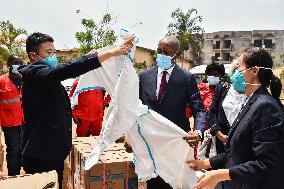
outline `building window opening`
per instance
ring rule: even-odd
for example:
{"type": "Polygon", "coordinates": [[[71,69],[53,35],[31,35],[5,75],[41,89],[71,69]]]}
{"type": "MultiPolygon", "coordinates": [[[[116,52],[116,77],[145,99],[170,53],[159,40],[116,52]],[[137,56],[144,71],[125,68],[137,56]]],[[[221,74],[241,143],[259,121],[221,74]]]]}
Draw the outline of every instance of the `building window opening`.
{"type": "Polygon", "coordinates": [[[229,49],[231,48],[231,40],[224,40],[224,47],[222,48],[229,49]]]}
{"type": "Polygon", "coordinates": [[[254,40],[254,47],[257,47],[262,48],[262,40],[260,39],[258,40],[254,40]]]}
{"type": "Polygon", "coordinates": [[[272,39],[264,39],[264,48],[267,48],[272,49],[273,48],[272,39]]]}

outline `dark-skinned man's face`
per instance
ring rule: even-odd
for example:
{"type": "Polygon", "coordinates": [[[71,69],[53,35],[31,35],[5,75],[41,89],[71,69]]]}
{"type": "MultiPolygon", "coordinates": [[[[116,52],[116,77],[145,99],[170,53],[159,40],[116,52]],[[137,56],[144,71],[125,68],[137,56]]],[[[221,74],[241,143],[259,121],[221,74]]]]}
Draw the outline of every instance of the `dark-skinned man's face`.
{"type": "Polygon", "coordinates": [[[158,45],[157,52],[159,54],[160,54],[172,57],[172,63],[174,63],[179,51],[179,43],[177,39],[174,39],[170,37],[166,37],[161,40],[160,41],[158,45]]]}
{"type": "Polygon", "coordinates": [[[157,50],[157,53],[160,54],[173,57],[177,52],[176,50],[172,48],[170,44],[168,44],[163,41],[159,42],[157,50]]]}

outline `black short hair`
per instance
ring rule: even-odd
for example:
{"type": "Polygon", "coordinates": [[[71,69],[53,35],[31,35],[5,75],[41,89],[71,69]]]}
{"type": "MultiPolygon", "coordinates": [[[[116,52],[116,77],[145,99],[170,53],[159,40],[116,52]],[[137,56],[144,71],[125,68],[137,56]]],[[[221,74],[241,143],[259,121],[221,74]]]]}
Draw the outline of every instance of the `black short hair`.
{"type": "Polygon", "coordinates": [[[15,61],[16,57],[14,54],[12,54],[8,56],[7,60],[7,64],[10,65],[15,61]]]}
{"type": "Polygon", "coordinates": [[[205,74],[207,75],[212,71],[217,71],[220,75],[221,77],[225,75],[225,69],[223,64],[213,63],[210,64],[206,66],[205,74]]]}
{"type": "Polygon", "coordinates": [[[7,65],[10,66],[16,61],[20,59],[21,61],[22,59],[22,58],[15,55],[16,54],[12,54],[8,56],[7,61],[7,65]]]}
{"type": "Polygon", "coordinates": [[[41,44],[47,42],[52,42],[53,44],[54,40],[50,35],[49,37],[49,35],[37,32],[34,33],[28,36],[27,40],[26,41],[26,51],[29,56],[30,51],[31,52],[34,52],[39,53],[39,49],[41,44]]]}

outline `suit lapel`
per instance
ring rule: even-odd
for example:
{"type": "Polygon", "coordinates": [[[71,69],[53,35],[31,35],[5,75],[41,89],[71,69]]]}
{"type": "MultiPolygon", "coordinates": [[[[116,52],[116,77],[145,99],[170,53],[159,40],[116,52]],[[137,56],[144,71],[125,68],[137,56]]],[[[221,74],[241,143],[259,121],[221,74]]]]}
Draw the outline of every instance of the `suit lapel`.
{"type": "Polygon", "coordinates": [[[156,65],[151,71],[149,77],[150,78],[154,78],[153,80],[151,79],[152,82],[149,83],[149,89],[151,94],[152,100],[158,103],[156,92],[157,88],[157,80],[158,68],[156,65]]]}
{"type": "Polygon", "coordinates": [[[229,132],[228,137],[228,141],[227,143],[228,145],[232,137],[234,132],[242,119],[248,111],[250,108],[250,107],[257,99],[266,89],[260,88],[251,96],[246,104],[240,112],[236,119],[235,120],[229,132]]]}

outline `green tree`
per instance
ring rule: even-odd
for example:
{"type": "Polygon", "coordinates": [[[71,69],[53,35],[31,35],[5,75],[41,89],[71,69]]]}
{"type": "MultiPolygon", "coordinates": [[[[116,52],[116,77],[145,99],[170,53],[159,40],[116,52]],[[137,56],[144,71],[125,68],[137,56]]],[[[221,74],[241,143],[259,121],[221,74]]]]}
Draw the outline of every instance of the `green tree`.
{"type": "Polygon", "coordinates": [[[20,56],[24,59],[26,59],[27,55],[23,47],[24,47],[25,43],[25,39],[20,39],[16,38],[18,37],[22,34],[27,34],[26,30],[21,28],[16,28],[9,20],[7,21],[1,21],[0,24],[0,71],[2,75],[4,71],[4,66],[8,57],[10,54],[14,54],[20,56]]]}
{"type": "Polygon", "coordinates": [[[199,26],[202,21],[202,16],[198,15],[197,14],[197,10],[195,9],[190,9],[185,12],[179,8],[172,12],[171,17],[174,21],[168,25],[168,34],[166,35],[172,35],[176,36],[179,40],[181,45],[182,57],[182,63],[184,60],[184,52],[185,50],[189,50],[189,47],[192,51],[191,52],[195,60],[196,61],[200,55],[201,54],[204,43],[203,35],[204,31],[203,27],[199,26]]]}
{"type": "Polygon", "coordinates": [[[137,62],[135,59],[133,65],[133,66],[135,69],[137,74],[139,74],[143,71],[147,69],[147,66],[146,61],[142,62],[137,62]]]}
{"type": "Polygon", "coordinates": [[[284,64],[284,51],[281,55],[280,53],[280,58],[282,62],[280,63],[284,64]]]}
{"type": "Polygon", "coordinates": [[[75,35],[76,39],[80,45],[79,49],[80,53],[81,54],[85,54],[89,52],[89,51],[93,49],[97,49],[113,44],[116,40],[115,31],[111,28],[115,21],[115,17],[110,13],[105,13],[102,17],[102,19],[98,22],[92,19],[82,19],[81,24],[85,27],[85,31],[81,32],[76,32],[75,35]]]}

